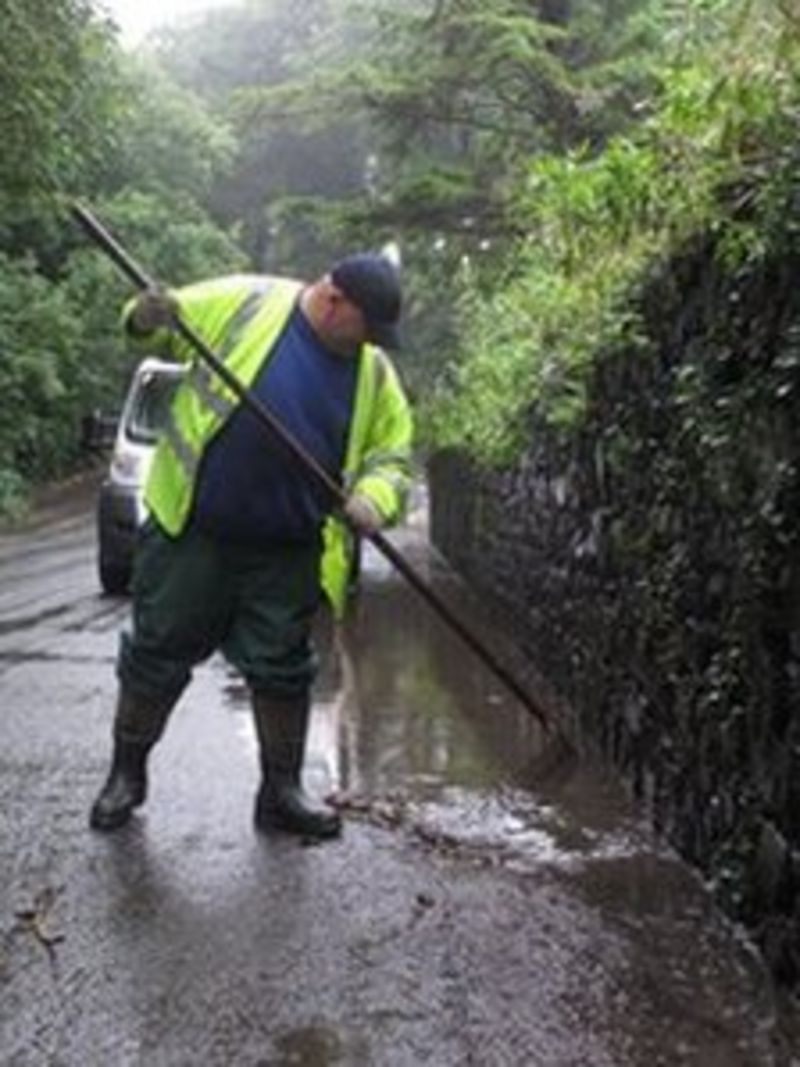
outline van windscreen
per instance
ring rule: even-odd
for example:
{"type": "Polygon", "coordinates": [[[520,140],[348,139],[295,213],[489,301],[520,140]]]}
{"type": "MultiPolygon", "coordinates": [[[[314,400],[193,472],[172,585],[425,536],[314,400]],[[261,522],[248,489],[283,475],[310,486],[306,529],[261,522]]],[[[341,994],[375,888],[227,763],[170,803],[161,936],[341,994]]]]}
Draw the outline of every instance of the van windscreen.
{"type": "Polygon", "coordinates": [[[134,396],[128,419],[127,429],[131,438],[142,443],[153,443],[166,423],[170,404],[180,379],[176,376],[152,373],[148,373],[141,378],[134,396]]]}

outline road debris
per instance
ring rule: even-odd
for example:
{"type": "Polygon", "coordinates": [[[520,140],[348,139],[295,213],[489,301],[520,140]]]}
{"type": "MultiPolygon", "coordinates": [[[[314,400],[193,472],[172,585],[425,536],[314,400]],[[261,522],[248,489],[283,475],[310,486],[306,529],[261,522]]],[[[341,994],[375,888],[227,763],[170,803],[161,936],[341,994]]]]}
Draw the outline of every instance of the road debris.
{"type": "Polygon", "coordinates": [[[46,927],[50,914],[57,898],[62,891],[63,887],[55,888],[48,886],[38,892],[35,896],[31,907],[15,911],[15,917],[21,928],[32,933],[38,942],[45,948],[51,961],[55,961],[55,947],[66,939],[64,934],[50,934],[46,927]]]}

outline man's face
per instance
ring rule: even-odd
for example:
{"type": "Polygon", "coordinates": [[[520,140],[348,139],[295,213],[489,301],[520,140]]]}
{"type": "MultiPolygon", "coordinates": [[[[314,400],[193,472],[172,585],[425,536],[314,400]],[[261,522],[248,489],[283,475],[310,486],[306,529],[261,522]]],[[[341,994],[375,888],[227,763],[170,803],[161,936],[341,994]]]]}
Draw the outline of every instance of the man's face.
{"type": "Polygon", "coordinates": [[[323,313],[321,317],[320,328],[325,340],[334,350],[343,354],[355,354],[367,339],[368,330],[364,315],[360,308],[333,285],[329,285],[326,291],[323,313]]]}

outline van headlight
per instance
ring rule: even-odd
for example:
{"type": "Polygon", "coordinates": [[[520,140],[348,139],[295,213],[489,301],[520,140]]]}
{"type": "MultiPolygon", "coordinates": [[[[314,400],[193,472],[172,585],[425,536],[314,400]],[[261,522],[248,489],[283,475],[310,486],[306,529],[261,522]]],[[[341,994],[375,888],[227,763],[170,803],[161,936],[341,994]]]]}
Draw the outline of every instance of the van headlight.
{"type": "Polygon", "coordinates": [[[111,481],[129,484],[136,484],[140,482],[143,475],[143,466],[142,457],[132,454],[115,454],[112,460],[110,471],[111,481]]]}

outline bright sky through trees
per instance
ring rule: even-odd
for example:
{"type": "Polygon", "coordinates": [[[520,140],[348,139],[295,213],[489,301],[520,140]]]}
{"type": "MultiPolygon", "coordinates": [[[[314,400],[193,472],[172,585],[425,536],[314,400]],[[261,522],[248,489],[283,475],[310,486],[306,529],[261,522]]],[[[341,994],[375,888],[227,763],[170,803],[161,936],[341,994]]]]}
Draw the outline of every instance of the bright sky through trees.
{"type": "Polygon", "coordinates": [[[212,7],[226,6],[226,0],[97,0],[97,6],[106,10],[121,28],[123,45],[130,46],[138,44],[148,32],[156,26],[171,22],[185,15],[199,12],[212,7]]]}

